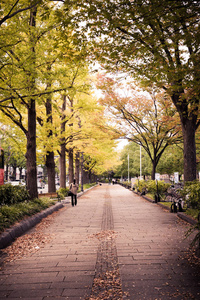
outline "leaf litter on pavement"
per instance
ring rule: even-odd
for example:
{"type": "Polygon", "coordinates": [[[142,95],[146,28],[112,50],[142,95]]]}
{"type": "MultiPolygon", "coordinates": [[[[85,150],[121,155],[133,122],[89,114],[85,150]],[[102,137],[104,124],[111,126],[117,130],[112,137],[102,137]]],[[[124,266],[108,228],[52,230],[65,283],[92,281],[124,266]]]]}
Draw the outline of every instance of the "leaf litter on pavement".
{"type": "MultiPolygon", "coordinates": [[[[121,300],[127,298],[128,300],[129,293],[122,291],[122,287],[119,268],[118,264],[117,259],[113,253],[112,256],[108,259],[112,260],[108,264],[108,266],[106,270],[100,267],[101,272],[97,271],[97,272],[93,282],[92,290],[90,296],[85,298],[85,300],[121,300]]],[[[95,238],[99,241],[104,243],[105,241],[112,249],[117,232],[113,230],[103,230],[99,232],[91,235],[90,234],[89,238],[95,238]]],[[[102,254],[106,257],[103,258],[104,262],[107,258],[106,255],[107,253],[102,254]]],[[[113,251],[110,249],[111,253],[113,251]]]]}
{"type": "Polygon", "coordinates": [[[44,247],[45,244],[50,242],[53,236],[52,234],[48,234],[44,232],[45,230],[53,221],[58,212],[59,211],[55,211],[55,212],[41,220],[41,222],[39,223],[33,228],[25,234],[19,237],[9,246],[4,249],[1,250],[1,251],[3,258],[3,263],[10,262],[12,262],[18,259],[29,256],[36,252],[41,248],[44,247]]]}

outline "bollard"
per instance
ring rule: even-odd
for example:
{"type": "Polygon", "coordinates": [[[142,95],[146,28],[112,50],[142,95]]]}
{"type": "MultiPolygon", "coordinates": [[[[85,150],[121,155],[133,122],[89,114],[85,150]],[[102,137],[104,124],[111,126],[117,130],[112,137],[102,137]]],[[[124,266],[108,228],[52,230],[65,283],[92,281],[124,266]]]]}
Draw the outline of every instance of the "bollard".
{"type": "Polygon", "coordinates": [[[175,202],[173,202],[171,206],[171,210],[170,211],[174,213],[177,213],[177,206],[175,202]]]}
{"type": "Polygon", "coordinates": [[[178,202],[178,206],[179,212],[182,212],[183,211],[182,206],[182,200],[179,200],[178,202]]]}

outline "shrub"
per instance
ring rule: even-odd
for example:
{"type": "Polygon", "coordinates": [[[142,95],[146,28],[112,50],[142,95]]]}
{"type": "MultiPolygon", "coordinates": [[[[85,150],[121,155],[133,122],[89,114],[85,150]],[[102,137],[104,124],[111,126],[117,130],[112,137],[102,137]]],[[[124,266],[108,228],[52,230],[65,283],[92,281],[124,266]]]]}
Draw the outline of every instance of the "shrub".
{"type": "Polygon", "coordinates": [[[20,208],[16,207],[17,206],[12,206],[4,205],[1,209],[1,214],[5,224],[13,223],[15,221],[19,220],[23,215],[23,214],[20,208]]]}
{"type": "Polygon", "coordinates": [[[29,194],[26,188],[27,187],[21,186],[13,186],[13,195],[14,193],[13,202],[16,203],[23,202],[29,200],[30,198],[29,194]]]}
{"type": "Polygon", "coordinates": [[[29,203],[31,208],[31,204],[33,206],[35,210],[39,209],[40,212],[41,209],[45,209],[47,208],[51,205],[55,204],[56,201],[52,199],[49,199],[49,197],[47,197],[42,199],[40,198],[36,198],[31,201],[32,202],[27,203],[29,206],[29,203]]]}
{"type": "Polygon", "coordinates": [[[181,192],[182,197],[185,199],[186,203],[194,209],[200,209],[200,182],[196,181],[191,181],[193,182],[185,182],[183,190],[181,192]]]}
{"type": "Polygon", "coordinates": [[[30,199],[30,197],[27,190],[26,191],[26,187],[22,186],[13,186],[10,184],[7,184],[0,186],[0,197],[1,205],[8,205],[26,201],[30,199]]]}
{"type": "Polygon", "coordinates": [[[61,188],[57,191],[58,193],[58,195],[60,199],[63,199],[68,196],[69,188],[61,188]]]}
{"type": "Polygon", "coordinates": [[[157,181],[157,185],[155,180],[151,180],[149,181],[148,182],[147,189],[149,193],[153,194],[155,196],[157,193],[157,191],[159,195],[163,196],[167,191],[167,190],[170,186],[170,184],[166,183],[163,181],[157,181]]]}
{"type": "Polygon", "coordinates": [[[142,192],[147,189],[147,181],[143,180],[139,180],[135,183],[134,187],[138,190],[137,191],[141,193],[142,192]]]}
{"type": "MultiPolygon", "coordinates": [[[[84,190],[89,188],[95,185],[96,185],[96,181],[95,183],[88,183],[83,185],[84,190]]],[[[79,186],[79,190],[81,190],[81,186],[79,186]]]]}
{"type": "Polygon", "coordinates": [[[4,205],[0,207],[0,232],[1,232],[6,228],[10,227],[12,225],[17,221],[23,220],[24,216],[30,216],[41,211],[42,210],[49,207],[50,206],[55,203],[55,201],[48,198],[43,198],[41,199],[35,199],[31,201],[26,201],[11,205],[4,205]]]}
{"type": "Polygon", "coordinates": [[[151,194],[155,197],[156,194],[157,196],[157,191],[160,196],[164,195],[166,193],[168,188],[169,188],[170,184],[166,183],[162,181],[158,181],[156,185],[156,181],[154,180],[144,181],[146,180],[140,180],[139,182],[135,183],[135,186],[137,190],[141,193],[145,191],[151,194]]]}
{"type": "Polygon", "coordinates": [[[14,188],[9,184],[4,185],[0,186],[0,199],[1,203],[0,204],[3,205],[12,204],[13,192],[12,188],[14,188]]]}

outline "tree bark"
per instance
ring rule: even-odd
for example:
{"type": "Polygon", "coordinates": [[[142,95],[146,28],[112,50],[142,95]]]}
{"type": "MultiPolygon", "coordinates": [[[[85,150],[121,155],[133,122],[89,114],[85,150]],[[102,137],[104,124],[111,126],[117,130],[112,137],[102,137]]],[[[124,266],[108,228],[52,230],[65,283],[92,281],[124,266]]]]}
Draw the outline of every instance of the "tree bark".
{"type": "MultiPolygon", "coordinates": [[[[28,104],[28,130],[26,134],[27,142],[26,152],[27,180],[27,189],[29,193],[31,199],[37,198],[38,196],[37,183],[37,177],[36,154],[36,104],[34,99],[30,99],[28,104]]],[[[36,27],[36,18],[37,8],[35,7],[31,9],[30,14],[30,26],[34,28],[36,27]]],[[[34,42],[35,44],[33,33],[31,33],[30,44],[32,44],[33,45],[31,49],[31,54],[33,57],[33,61],[32,64],[34,69],[35,67],[35,53],[34,42]]],[[[35,86],[35,78],[34,74],[31,73],[35,71],[31,71],[29,75],[30,83],[30,90],[34,90],[35,86]]]]}
{"type": "Polygon", "coordinates": [[[5,179],[7,182],[8,180],[8,169],[9,167],[7,162],[6,166],[5,179]]]}
{"type": "Polygon", "coordinates": [[[54,192],[56,191],[55,178],[55,165],[54,156],[54,152],[52,151],[53,152],[48,152],[48,154],[46,156],[46,163],[48,178],[48,192],[54,192]]]}
{"type": "Polygon", "coordinates": [[[69,176],[69,183],[72,183],[74,179],[74,174],[73,159],[73,150],[71,147],[68,152],[69,160],[69,166],[68,170],[69,176]]]}
{"type": "MultiPolygon", "coordinates": [[[[61,139],[61,143],[60,160],[60,187],[62,188],[66,188],[66,143],[64,135],[61,139]]],[[[65,129],[66,123],[65,119],[66,101],[66,95],[63,96],[62,109],[62,115],[61,130],[61,134],[63,134],[65,133],[65,129]]]]}
{"type": "Polygon", "coordinates": [[[83,169],[83,184],[85,184],[89,183],[88,172],[83,169]]]}
{"type": "Polygon", "coordinates": [[[21,181],[22,178],[22,172],[23,168],[21,166],[19,169],[20,174],[19,177],[21,181]]]}
{"type": "Polygon", "coordinates": [[[65,150],[66,146],[64,142],[62,145],[61,143],[60,159],[60,187],[62,188],[66,188],[66,148],[65,150]]]}
{"type": "Polygon", "coordinates": [[[186,124],[182,124],[182,128],[184,144],[184,181],[192,181],[196,179],[196,174],[197,170],[196,165],[196,145],[195,141],[196,121],[190,120],[188,120],[184,123],[186,124]]]}
{"type": "MultiPolygon", "coordinates": [[[[71,128],[71,135],[69,139],[69,144],[68,153],[69,165],[68,169],[69,179],[69,183],[72,183],[74,179],[74,173],[73,156],[73,120],[69,125],[71,128]]],[[[73,107],[73,96],[71,100],[69,97],[70,102],[70,106],[71,114],[73,115],[74,108],[73,107]]]]}
{"type": "MultiPolygon", "coordinates": [[[[52,151],[48,151],[46,157],[46,163],[48,178],[48,192],[56,192],[55,177],[55,169],[54,152],[52,151]]],[[[46,103],[46,107],[47,123],[48,123],[52,124],[53,120],[52,115],[52,105],[51,96],[47,98],[46,103]]],[[[52,131],[53,130],[50,130],[47,136],[47,138],[51,138],[53,134],[52,131]]],[[[51,83],[48,83],[47,86],[48,88],[51,87],[51,83]]],[[[51,68],[52,67],[49,67],[49,72],[51,68]]]]}
{"type": "Polygon", "coordinates": [[[16,165],[12,165],[13,168],[12,177],[13,180],[16,180],[16,174],[17,166],[16,165]]]}
{"type": "Polygon", "coordinates": [[[157,166],[155,161],[152,161],[152,170],[151,179],[154,180],[155,180],[156,166],[157,166]]]}
{"type": "Polygon", "coordinates": [[[197,127],[198,105],[194,102],[193,108],[189,105],[183,97],[181,98],[182,95],[184,95],[184,91],[180,88],[178,92],[174,92],[172,96],[172,100],[174,103],[179,113],[179,114],[181,121],[182,130],[184,146],[184,181],[192,181],[196,179],[197,166],[196,165],[196,150],[195,135],[197,127]],[[182,101],[179,100],[182,99],[182,101]]]}
{"type": "Polygon", "coordinates": [[[78,185],[80,180],[79,179],[79,174],[80,166],[79,168],[80,164],[80,153],[78,152],[76,153],[75,162],[75,176],[76,182],[78,185]]]}
{"type": "Polygon", "coordinates": [[[28,122],[27,143],[26,153],[27,181],[27,189],[32,200],[33,199],[38,197],[37,182],[37,177],[36,156],[36,118],[35,101],[31,100],[29,105],[28,112],[28,122]]]}
{"type": "Polygon", "coordinates": [[[84,191],[83,186],[84,182],[83,181],[83,173],[84,169],[83,171],[84,158],[83,151],[81,154],[81,191],[83,192],[84,191]]]}

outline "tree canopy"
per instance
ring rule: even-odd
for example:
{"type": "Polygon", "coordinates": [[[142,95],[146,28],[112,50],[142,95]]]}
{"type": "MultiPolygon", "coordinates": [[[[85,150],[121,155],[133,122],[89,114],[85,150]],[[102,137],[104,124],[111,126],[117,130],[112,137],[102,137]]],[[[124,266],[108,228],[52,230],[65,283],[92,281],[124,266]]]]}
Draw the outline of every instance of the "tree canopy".
{"type": "Polygon", "coordinates": [[[76,152],[88,149],[88,162],[103,165],[100,156],[110,158],[113,146],[112,141],[107,148],[108,137],[111,133],[112,124],[104,120],[96,103],[89,100],[90,89],[89,64],[96,61],[112,75],[135,78],[144,87],[155,91],[163,89],[162,100],[158,103],[151,98],[138,97],[133,107],[133,97],[119,97],[112,88],[113,83],[107,81],[106,89],[111,92],[107,98],[133,129],[128,138],[143,146],[156,166],[166,146],[173,145],[173,138],[178,136],[177,124],[172,117],[174,110],[169,102],[169,96],[180,118],[184,146],[184,180],[192,180],[196,178],[196,150],[195,135],[200,123],[199,113],[200,95],[199,81],[200,77],[199,70],[199,22],[200,8],[199,1],[193,0],[164,1],[154,0],[90,0],[86,2],[82,0],[53,1],[49,0],[7,0],[0,4],[0,108],[3,114],[22,130],[27,139],[26,148],[28,187],[33,197],[37,195],[36,176],[36,139],[47,158],[49,154],[59,150],[60,145],[64,142],[64,151],[73,148],[76,152]],[[97,132],[96,139],[92,134],[92,125],[97,132]],[[64,108],[63,99],[67,99],[69,105],[64,108]],[[161,111],[162,118],[156,118],[161,111]],[[150,112],[154,106],[154,113],[150,112]],[[66,125],[65,129],[60,127],[66,125]]]}
{"type": "Polygon", "coordinates": [[[115,1],[109,0],[103,2],[99,0],[90,0],[86,2],[80,0],[78,3],[80,5],[79,14],[77,13],[75,17],[75,22],[80,22],[80,16],[85,22],[85,29],[93,43],[93,55],[97,59],[111,72],[122,72],[130,74],[139,80],[144,84],[150,86],[155,85],[159,88],[164,89],[166,93],[170,96],[179,114],[181,122],[184,142],[184,174],[185,180],[192,180],[196,178],[196,161],[195,132],[199,125],[199,112],[200,90],[198,82],[200,78],[199,67],[200,49],[199,45],[200,41],[199,36],[199,23],[200,8],[199,1],[183,0],[176,1],[166,0],[162,1],[156,0],[139,0],[129,1],[119,0],[115,1]]]}
{"type": "Polygon", "coordinates": [[[147,153],[152,163],[152,179],[155,179],[156,168],[161,157],[168,146],[179,143],[182,139],[178,114],[168,97],[163,93],[149,89],[144,91],[135,86],[134,87],[134,82],[130,82],[128,86],[121,84],[116,80],[103,76],[101,76],[98,85],[101,89],[103,93],[101,103],[107,106],[108,111],[112,114],[111,117],[116,124],[116,129],[128,139],[142,146],[147,153]],[[123,90],[125,90],[127,94],[123,95],[123,90]]]}
{"type": "Polygon", "coordinates": [[[28,188],[32,198],[37,196],[36,168],[36,147],[40,151],[39,156],[46,155],[46,159],[53,151],[58,151],[61,139],[63,133],[66,139],[70,140],[71,136],[80,140],[80,131],[78,118],[84,111],[92,109],[83,94],[89,94],[90,87],[88,76],[87,62],[86,58],[87,50],[83,41],[78,33],[70,22],[71,14],[74,9],[75,4],[71,3],[68,7],[66,1],[64,6],[62,1],[35,1],[18,0],[2,2],[0,9],[0,18],[1,22],[0,33],[0,56],[1,60],[0,73],[0,87],[1,91],[0,108],[3,114],[11,120],[13,124],[19,127],[26,137],[27,178],[28,188]],[[69,119],[69,125],[73,123],[73,128],[69,126],[67,132],[61,132],[61,123],[69,119]],[[62,106],[62,99],[63,95],[68,98],[69,104],[63,115],[62,106]]]}

